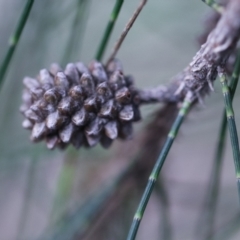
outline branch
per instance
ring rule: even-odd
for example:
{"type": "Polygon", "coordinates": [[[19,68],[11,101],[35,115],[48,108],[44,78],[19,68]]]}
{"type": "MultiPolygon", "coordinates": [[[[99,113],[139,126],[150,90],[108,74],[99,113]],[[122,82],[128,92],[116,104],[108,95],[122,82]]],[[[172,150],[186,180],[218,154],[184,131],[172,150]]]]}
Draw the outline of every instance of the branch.
{"type": "Polygon", "coordinates": [[[227,6],[226,9],[215,28],[210,34],[206,42],[196,54],[192,61],[189,65],[182,73],[182,79],[177,93],[185,93],[184,96],[188,90],[194,93],[196,97],[204,97],[209,91],[213,89],[212,84],[215,80],[217,76],[217,66],[224,66],[229,56],[235,48],[240,35],[240,0],[231,0],[227,6]]]}
{"type": "Polygon", "coordinates": [[[126,26],[121,34],[120,38],[118,39],[106,64],[107,67],[110,63],[115,57],[123,42],[129,31],[133,25],[138,16],[147,2],[147,0],[142,0],[139,6],[136,10],[133,15],[130,19],[126,26]]]}
{"type": "Polygon", "coordinates": [[[213,90],[213,83],[216,79],[217,75],[217,68],[220,66],[225,67],[226,62],[232,52],[235,50],[237,42],[240,36],[240,0],[231,0],[227,6],[216,26],[210,33],[205,44],[203,44],[190,63],[184,70],[174,77],[172,83],[165,89],[161,86],[151,90],[145,90],[139,91],[140,103],[163,102],[183,101],[188,91],[192,92],[193,98],[202,101],[202,98],[208,93],[213,90]]]}
{"type": "Polygon", "coordinates": [[[151,89],[148,89],[138,90],[137,96],[138,96],[140,104],[148,104],[160,102],[172,103],[177,102],[180,100],[178,96],[174,94],[176,92],[177,88],[177,86],[176,85],[173,89],[173,85],[168,88],[162,85],[159,86],[151,89]]]}

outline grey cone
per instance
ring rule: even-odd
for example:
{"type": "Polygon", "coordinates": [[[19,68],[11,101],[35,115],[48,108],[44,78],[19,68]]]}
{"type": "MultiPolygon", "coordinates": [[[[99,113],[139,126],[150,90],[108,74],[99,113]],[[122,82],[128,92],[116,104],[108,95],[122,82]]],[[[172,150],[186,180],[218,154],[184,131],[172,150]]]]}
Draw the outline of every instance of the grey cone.
{"type": "Polygon", "coordinates": [[[74,63],[68,63],[64,71],[58,64],[52,64],[49,70],[42,69],[36,79],[28,77],[24,78],[23,82],[25,86],[22,97],[23,103],[20,110],[25,117],[22,126],[27,129],[31,130],[31,139],[34,143],[45,139],[48,149],[52,149],[56,147],[63,148],[70,144],[77,148],[83,147],[92,147],[99,143],[105,148],[109,147],[115,138],[129,139],[132,135],[132,122],[140,120],[140,113],[137,98],[137,91],[134,89],[132,76],[124,76],[121,63],[117,60],[113,60],[109,65],[107,69],[99,62],[93,60],[87,68],[82,62],[74,63]]]}

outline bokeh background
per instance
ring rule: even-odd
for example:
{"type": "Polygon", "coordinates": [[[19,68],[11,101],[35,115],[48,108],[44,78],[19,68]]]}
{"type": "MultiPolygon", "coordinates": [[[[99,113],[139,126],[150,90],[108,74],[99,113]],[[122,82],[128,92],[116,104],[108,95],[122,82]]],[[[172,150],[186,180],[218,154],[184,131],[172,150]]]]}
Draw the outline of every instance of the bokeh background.
{"type": "MultiPolygon", "coordinates": [[[[108,151],[98,146],[90,150],[69,148],[65,151],[48,151],[44,143],[32,144],[29,139],[29,132],[20,127],[23,118],[19,112],[19,107],[21,102],[22,80],[24,76],[34,76],[43,68],[47,68],[53,61],[64,65],[68,62],[82,61],[87,64],[94,56],[115,1],[111,0],[86,0],[83,13],[78,8],[78,0],[65,1],[61,0],[36,0],[0,93],[0,240],[71,239],[81,239],[74,236],[82,221],[62,222],[63,217],[75,215],[80,219],[85,213],[89,199],[96,198],[115,177],[126,162],[123,158],[131,155],[134,148],[129,148],[127,153],[120,152],[125,143],[116,141],[108,151]],[[81,22],[75,22],[76,14],[83,14],[81,22]],[[60,235],[54,238],[49,232],[60,231],[60,235]],[[66,233],[61,235],[61,229],[66,233]]],[[[147,88],[168,83],[172,77],[182,70],[190,61],[199,47],[196,38],[204,29],[203,19],[210,10],[201,1],[175,0],[160,1],[156,0],[149,0],[126,39],[118,55],[123,64],[125,73],[134,74],[136,85],[140,88],[147,88]]],[[[203,204],[211,169],[220,121],[222,115],[223,101],[219,84],[215,82],[215,91],[205,100],[205,106],[196,106],[192,111],[183,125],[164,166],[162,174],[169,199],[168,223],[171,229],[171,239],[198,239],[199,218],[203,208],[203,204]]],[[[219,203],[217,207],[215,239],[240,239],[240,223],[238,213],[238,200],[231,149],[228,142],[224,162],[219,203]]],[[[7,50],[8,39],[15,27],[26,0],[0,0],[0,60],[1,62],[7,50]]],[[[161,239],[162,213],[158,197],[153,194],[141,225],[137,239],[161,239]]],[[[140,198],[135,199],[127,206],[128,210],[118,217],[112,216],[114,220],[111,224],[112,234],[108,233],[104,239],[125,239],[129,226],[129,220],[125,220],[126,215],[131,218],[140,198]]],[[[139,0],[125,1],[105,55],[105,60],[125,25],[139,3],[139,0]]],[[[134,139],[124,145],[137,144],[137,135],[150,119],[157,105],[142,107],[143,121],[135,125],[134,139]]],[[[239,98],[239,88],[234,102],[237,125],[240,123],[239,98]]],[[[94,234],[88,239],[99,239],[94,234]]]]}

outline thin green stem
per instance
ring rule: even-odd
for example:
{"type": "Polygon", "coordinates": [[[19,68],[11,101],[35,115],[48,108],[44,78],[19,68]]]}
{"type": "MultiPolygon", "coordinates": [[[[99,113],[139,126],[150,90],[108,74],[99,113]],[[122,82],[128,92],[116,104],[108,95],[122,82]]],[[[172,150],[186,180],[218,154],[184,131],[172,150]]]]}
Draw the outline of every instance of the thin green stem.
{"type": "Polygon", "coordinates": [[[240,198],[240,154],[238,136],[235,120],[234,115],[234,111],[232,105],[232,99],[229,87],[228,88],[227,80],[225,74],[222,73],[224,72],[220,72],[220,82],[222,86],[222,90],[224,98],[226,114],[229,132],[231,141],[233,156],[235,167],[237,182],[239,196],[240,198]]]}
{"type": "Polygon", "coordinates": [[[135,238],[141,221],[145,210],[152,192],[160,172],[171,147],[177,135],[179,129],[187,113],[190,108],[192,101],[191,102],[190,92],[189,94],[185,99],[181,108],[174,122],[168,135],[167,139],[159,156],[150,175],[147,185],[143,194],[140,202],[136,212],[134,216],[132,224],[130,230],[128,234],[127,240],[134,240],[135,238]]]}
{"type": "Polygon", "coordinates": [[[222,14],[224,10],[224,7],[217,3],[213,0],[202,0],[202,1],[212,8],[219,13],[222,14]]]}
{"type": "MultiPolygon", "coordinates": [[[[214,158],[209,185],[206,198],[206,208],[203,214],[203,222],[202,227],[204,225],[205,227],[203,235],[203,239],[209,239],[213,232],[216,209],[220,185],[220,177],[223,163],[223,159],[225,150],[226,142],[227,119],[226,117],[225,108],[222,115],[222,120],[221,122],[217,145],[215,153],[214,158]]],[[[238,53],[229,85],[231,93],[231,99],[233,100],[236,89],[238,82],[240,71],[240,50],[238,53]]]]}
{"type": "Polygon", "coordinates": [[[25,25],[34,2],[34,0],[28,0],[25,6],[18,23],[16,29],[12,35],[9,40],[9,45],[8,50],[2,63],[0,67],[0,86],[2,85],[6,72],[8,68],[13,55],[18,43],[25,25]]]}
{"type": "Polygon", "coordinates": [[[101,61],[107,45],[111,34],[114,26],[117,19],[123,3],[125,1],[123,0],[116,0],[116,2],[112,12],[108,23],[104,33],[103,37],[101,41],[96,55],[96,59],[99,61],[101,61]]]}
{"type": "Polygon", "coordinates": [[[69,36],[65,49],[64,56],[63,54],[62,64],[65,65],[73,56],[75,52],[76,55],[76,50],[79,56],[79,50],[81,46],[87,19],[88,11],[88,7],[90,3],[90,0],[77,0],[76,7],[76,14],[73,20],[70,33],[69,36]]]}

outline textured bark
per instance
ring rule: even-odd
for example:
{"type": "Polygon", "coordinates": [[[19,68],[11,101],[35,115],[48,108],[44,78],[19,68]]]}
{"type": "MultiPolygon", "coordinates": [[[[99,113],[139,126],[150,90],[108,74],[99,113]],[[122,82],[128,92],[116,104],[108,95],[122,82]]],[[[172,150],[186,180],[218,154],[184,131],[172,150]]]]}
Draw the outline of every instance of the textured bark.
{"type": "Polygon", "coordinates": [[[158,102],[176,102],[180,99],[173,93],[175,93],[178,87],[178,85],[174,86],[173,84],[172,86],[168,88],[164,86],[160,86],[156,88],[139,90],[138,93],[139,100],[140,104],[148,104],[158,102]]]}
{"type": "Polygon", "coordinates": [[[238,40],[240,36],[240,0],[231,0],[226,7],[224,12],[213,30],[209,34],[205,44],[203,44],[190,63],[184,70],[174,77],[172,82],[167,89],[159,86],[158,90],[154,89],[139,91],[140,100],[141,103],[156,102],[168,102],[181,101],[186,96],[187,92],[192,91],[194,99],[198,98],[199,100],[207,94],[209,90],[213,90],[212,86],[217,76],[217,68],[220,66],[225,68],[226,62],[235,49],[238,40]]]}
{"type": "Polygon", "coordinates": [[[204,96],[207,91],[208,93],[209,85],[211,89],[211,83],[216,79],[217,73],[217,69],[219,66],[223,66],[230,55],[235,48],[240,35],[240,0],[231,0],[227,6],[225,11],[215,28],[210,34],[206,42],[197,53],[194,57],[192,61],[189,65],[184,71],[183,76],[183,85],[185,90],[189,91],[189,90],[197,94],[204,96]]]}

